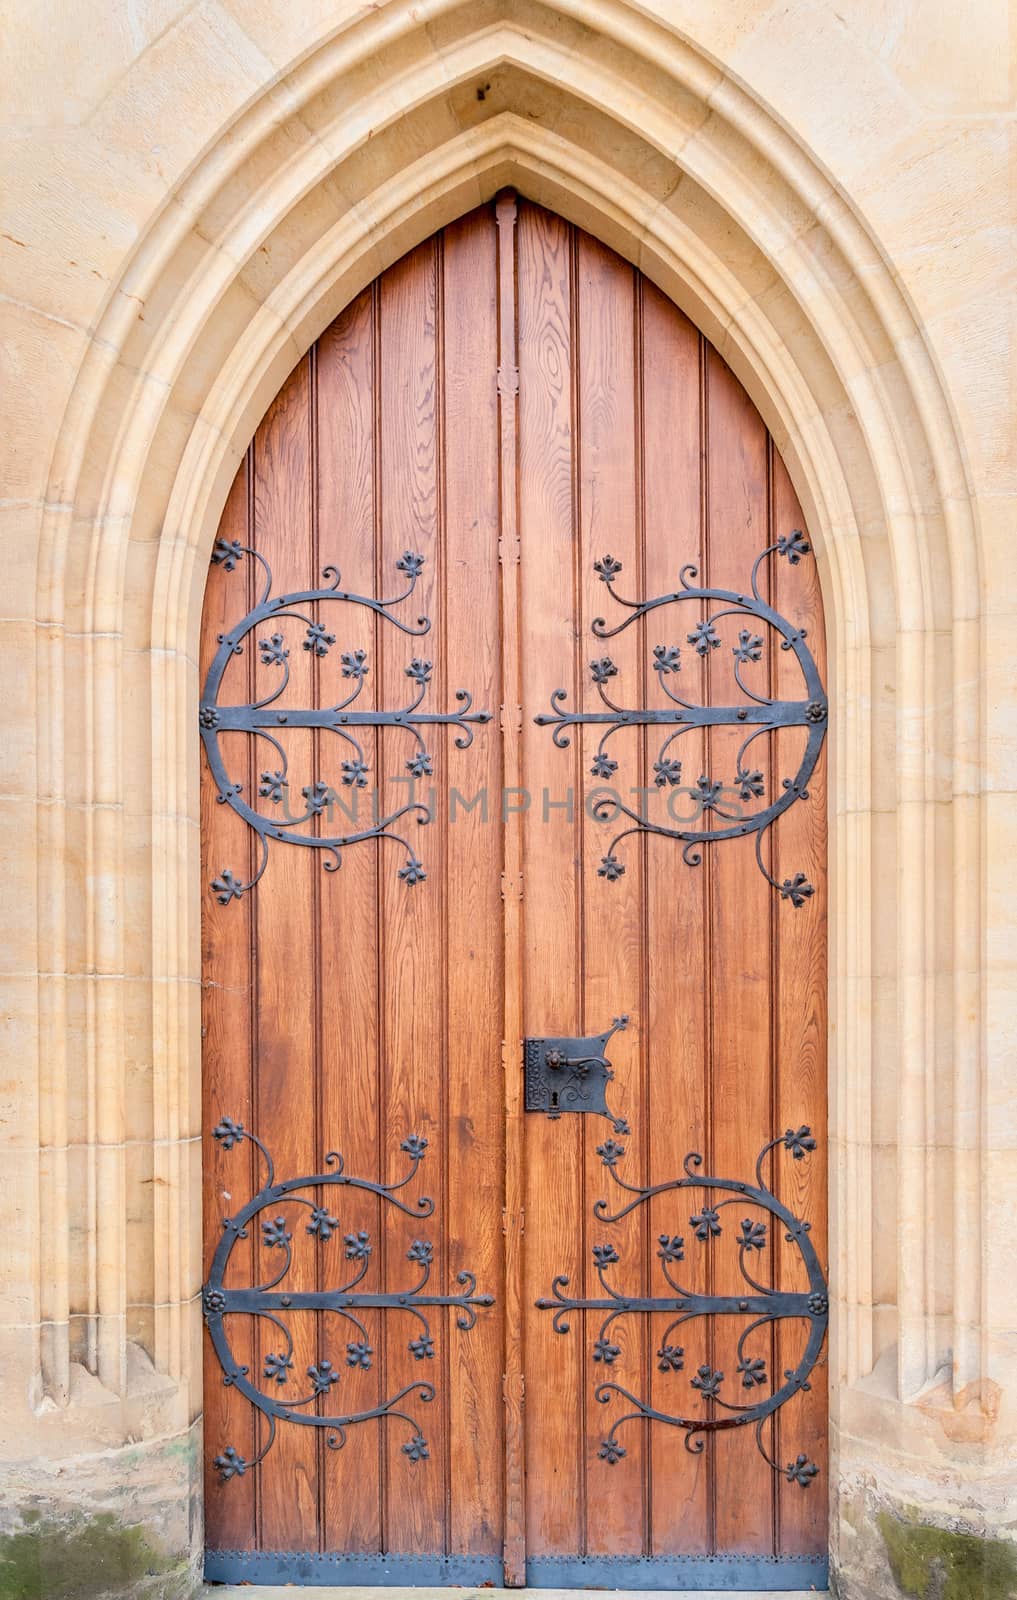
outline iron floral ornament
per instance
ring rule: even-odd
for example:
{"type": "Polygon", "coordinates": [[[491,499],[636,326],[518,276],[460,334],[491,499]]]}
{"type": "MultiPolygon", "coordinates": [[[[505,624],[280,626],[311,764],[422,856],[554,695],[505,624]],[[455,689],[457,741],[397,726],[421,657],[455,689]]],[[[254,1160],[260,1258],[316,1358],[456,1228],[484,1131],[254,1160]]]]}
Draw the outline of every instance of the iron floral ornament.
{"type": "Polygon", "coordinates": [[[681,842],[686,865],[701,865],[703,845],[753,834],[758,868],[782,898],[799,909],[815,892],[802,871],[778,881],[762,861],[763,835],[795,801],[808,799],[808,782],[816,766],[827,729],[828,702],[803,628],[797,628],[764,600],[758,589],[759,566],[772,554],[796,566],[811,550],[802,532],[794,531],[765,548],[753,563],[748,594],[717,588],[692,586],[698,569],[690,564],[681,570],[678,589],[641,602],[623,598],[614,586],[623,564],[608,554],[593,564],[615,603],[630,613],[611,628],[603,618],[595,618],[590,629],[599,640],[609,640],[660,607],[694,602],[698,616],[685,641],[702,661],[724,646],[716,624],[729,617],[740,623],[733,652],[735,680],[745,699],[732,705],[699,705],[679,697],[671,683],[681,669],[681,646],[671,643],[654,646],[652,666],[669,705],[650,708],[619,706],[607,691],[620,670],[609,654],[591,661],[591,675],[603,709],[586,712],[565,710],[566,689],[552,692],[551,712],[536,716],[536,724],[552,727],[555,746],[568,748],[571,727],[604,727],[590,770],[592,776],[608,782],[620,767],[607,743],[622,728],[656,725],[666,730],[653,767],[655,788],[675,789],[683,784],[683,770],[676,741],[691,728],[747,727],[736,756],[733,782],[725,783],[710,773],[700,773],[686,789],[696,808],[697,826],[669,826],[653,821],[612,794],[594,801],[593,815],[604,823],[622,816],[631,824],[614,835],[597,871],[608,882],[617,881],[627,870],[617,848],[630,834],[659,835],[681,842]],[[806,730],[806,747],[796,774],[782,779],[781,792],[767,803],[764,773],[747,758],[753,742],[780,729],[800,726],[806,730]],[[779,637],[781,650],[792,652],[801,670],[804,694],[798,700],[776,699],[760,693],[744,680],[744,669],[763,660],[768,630],[779,637]]]}
{"type": "Polygon", "coordinates": [[[346,1174],[341,1154],[329,1152],[324,1172],[277,1182],[271,1155],[260,1139],[231,1118],[222,1118],[212,1136],[228,1152],[248,1138],[259,1150],[266,1166],[264,1185],[233,1217],[228,1217],[201,1296],[205,1322],[227,1385],[237,1388],[268,1421],[267,1439],[250,1461],[228,1443],[213,1460],[223,1482],[245,1475],[262,1461],[274,1442],[278,1421],[322,1430],[327,1448],[343,1447],[349,1427],[375,1420],[400,1419],[410,1430],[400,1449],[412,1465],[429,1458],[429,1446],[418,1420],[402,1407],[414,1398],[425,1404],[435,1399],[436,1387],[425,1379],[406,1384],[379,1404],[365,1408],[335,1408],[333,1392],[349,1376],[372,1368],[376,1345],[363,1314],[371,1310],[411,1318],[407,1348],[414,1361],[426,1363],[435,1356],[435,1339],[426,1312],[437,1307],[455,1308],[457,1328],[468,1332],[476,1323],[477,1309],[494,1305],[493,1296],[476,1293],[476,1277],[466,1270],[457,1274],[458,1293],[438,1294],[429,1289],[434,1252],[430,1240],[414,1237],[405,1253],[413,1283],[397,1292],[360,1288],[371,1266],[375,1246],[367,1230],[344,1231],[340,1218],[333,1214],[331,1194],[345,1186],[367,1191],[414,1220],[434,1215],[434,1201],[423,1194],[411,1205],[398,1194],[412,1182],[428,1149],[427,1139],[411,1134],[399,1147],[409,1161],[405,1177],[388,1185],[346,1174]],[[316,1246],[347,1263],[345,1281],[324,1291],[287,1291],[283,1283],[291,1268],[293,1234],[301,1222],[316,1246]],[[303,1374],[296,1373],[290,1316],[304,1312],[334,1314],[349,1323],[351,1334],[343,1352],[319,1353],[303,1374]],[[245,1289],[224,1286],[231,1254],[259,1217],[262,1246],[280,1255],[280,1265],[266,1282],[245,1289]],[[236,1360],[227,1331],[228,1317],[255,1317],[273,1343],[262,1357],[261,1386],[254,1382],[249,1367],[236,1360]]]}
{"type": "Polygon", "coordinates": [[[210,559],[231,574],[247,555],[262,567],[266,581],[258,603],[229,632],[218,635],[218,647],[206,677],[199,709],[200,734],[220,803],[229,805],[255,832],[261,847],[261,863],[247,882],[225,867],[210,885],[222,906],[238,899],[259,881],[268,863],[269,841],[290,843],[321,852],[326,870],[338,870],[343,849],[370,839],[393,839],[408,852],[398,877],[410,888],[427,878],[424,866],[396,825],[405,818],[424,826],[433,819],[430,807],[414,799],[364,828],[326,834],[319,826],[337,792],[319,777],[302,788],[303,814],[279,816],[260,811],[243,796],[243,784],[230,778],[219,741],[221,734],[243,731],[271,746],[273,757],[260,775],[258,795],[273,807],[285,808],[289,789],[288,756],[279,736],[291,730],[325,730],[338,736],[349,753],[340,763],[339,786],[355,793],[367,786],[369,767],[356,730],[387,727],[404,729],[414,741],[405,767],[412,780],[431,775],[434,765],[420,729],[443,725],[457,728],[456,747],[465,749],[473,742],[473,725],[490,722],[490,712],[472,710],[472,696],[465,688],[455,692],[460,709],[447,713],[421,710],[431,681],[433,661],[417,655],[404,668],[410,685],[408,702],[393,712],[356,707],[370,669],[366,650],[358,646],[340,651],[341,672],[351,691],[336,704],[320,709],[280,708],[278,704],[290,680],[290,652],[298,640],[279,629],[280,622],[297,622],[305,631],[299,646],[315,660],[327,656],[338,640],[316,613],[324,603],[340,602],[372,612],[403,633],[417,639],[430,631],[430,618],[421,615],[412,626],[394,613],[414,593],[426,557],[407,550],[394,565],[406,582],[402,593],[380,600],[342,590],[339,569],[329,565],[322,571],[328,585],[272,597],[272,571],[262,554],[236,541],[218,540],[210,559]],[[266,696],[245,705],[221,705],[219,696],[228,662],[256,634],[260,663],[278,674],[278,681],[266,696]]]}
{"type": "Polygon", "coordinates": [[[764,1423],[795,1394],[810,1389],[809,1378],[823,1347],[829,1316],[828,1288],[807,1224],[778,1200],[763,1179],[763,1162],[770,1151],[779,1148],[799,1162],[816,1149],[816,1141],[806,1125],[768,1142],[756,1161],[755,1184],[701,1174],[702,1157],[694,1151],[685,1157],[683,1177],[646,1187],[629,1184],[617,1172],[626,1147],[612,1138],[596,1149],[615,1186],[629,1197],[612,1212],[606,1198],[594,1203],[596,1221],[610,1225],[661,1196],[683,1190],[702,1191],[702,1202],[689,1218],[690,1233],[700,1247],[710,1249],[728,1225],[720,1214],[730,1205],[754,1209],[739,1220],[736,1236],[738,1268],[745,1287],[736,1295],[697,1294],[684,1287],[677,1274],[687,1249],[685,1236],[670,1231],[659,1233],[657,1253],[665,1292],[651,1296],[631,1296],[618,1289],[607,1274],[622,1259],[612,1242],[594,1242],[591,1254],[603,1294],[590,1297],[570,1296],[568,1276],[554,1278],[551,1295],[536,1302],[538,1309],[553,1311],[554,1332],[568,1334],[570,1312],[579,1311],[604,1314],[590,1352],[594,1363],[610,1369],[624,1354],[614,1328],[626,1316],[670,1315],[656,1351],[657,1370],[664,1374],[682,1374],[686,1365],[686,1350],[675,1338],[681,1326],[697,1318],[720,1315],[746,1318],[736,1345],[734,1374],[701,1363],[688,1380],[698,1409],[671,1413],[651,1404],[614,1380],[600,1381],[594,1397],[606,1406],[618,1396],[628,1407],[601,1440],[597,1455],[610,1466],[627,1455],[619,1434],[631,1421],[643,1419],[683,1430],[685,1448],[694,1455],[702,1452],[707,1434],[754,1425],[758,1451],[777,1474],[805,1490],[819,1471],[803,1452],[784,1465],[771,1457],[762,1441],[764,1423]],[[797,1247],[809,1287],[801,1293],[779,1292],[758,1278],[774,1225],[783,1228],[785,1240],[797,1247]],[[761,1332],[786,1319],[800,1319],[807,1328],[802,1355],[779,1383],[771,1379],[761,1332]],[[742,1405],[729,1398],[732,1388],[743,1395],[742,1405]]]}

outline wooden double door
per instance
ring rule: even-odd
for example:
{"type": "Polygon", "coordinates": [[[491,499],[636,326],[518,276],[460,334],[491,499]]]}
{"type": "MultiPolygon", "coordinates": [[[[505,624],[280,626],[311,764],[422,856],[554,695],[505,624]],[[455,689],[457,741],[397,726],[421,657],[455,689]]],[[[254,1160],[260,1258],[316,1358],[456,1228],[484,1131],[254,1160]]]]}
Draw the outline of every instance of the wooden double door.
{"type": "Polygon", "coordinates": [[[506,194],[439,233],[382,274],[326,331],[286,383],[258,430],[228,499],[209,573],[201,645],[207,1575],[235,1581],[581,1585],[619,1587],[824,1587],[826,1538],[825,761],[824,633],[818,576],[793,488],[759,414],[715,350],[647,278],[591,237],[536,206],[506,194]]]}

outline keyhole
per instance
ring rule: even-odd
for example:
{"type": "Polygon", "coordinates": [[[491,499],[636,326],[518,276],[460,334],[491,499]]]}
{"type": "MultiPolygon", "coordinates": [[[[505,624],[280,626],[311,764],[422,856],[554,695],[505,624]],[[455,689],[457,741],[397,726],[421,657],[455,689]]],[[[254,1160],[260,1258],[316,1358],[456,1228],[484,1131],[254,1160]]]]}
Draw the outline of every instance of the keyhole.
{"type": "Polygon", "coordinates": [[[558,1091],[552,1091],[550,1099],[551,1107],[553,1109],[558,1109],[559,1099],[558,1091]]]}

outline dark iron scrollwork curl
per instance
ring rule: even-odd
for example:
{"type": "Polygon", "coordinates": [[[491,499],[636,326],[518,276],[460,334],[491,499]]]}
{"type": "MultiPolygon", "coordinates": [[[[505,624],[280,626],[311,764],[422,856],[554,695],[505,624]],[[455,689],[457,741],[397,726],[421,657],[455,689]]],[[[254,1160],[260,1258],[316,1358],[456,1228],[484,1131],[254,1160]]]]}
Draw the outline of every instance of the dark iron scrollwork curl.
{"type": "Polygon", "coordinates": [[[802,871],[778,881],[763,862],[762,836],[795,801],[808,799],[808,783],[818,760],[828,725],[827,698],[803,628],[797,628],[763,599],[758,588],[759,566],[772,554],[796,566],[811,550],[803,534],[796,530],[763,549],[752,566],[749,593],[693,585],[698,568],[687,564],[680,573],[678,589],[641,602],[622,597],[614,586],[623,564],[608,554],[593,564],[615,603],[628,613],[614,627],[598,616],[590,626],[597,639],[611,639],[661,607],[693,601],[699,608],[698,620],[685,639],[702,661],[724,644],[716,625],[728,617],[741,624],[733,646],[735,680],[745,699],[732,705],[700,705],[679,697],[670,682],[681,670],[681,646],[661,643],[653,648],[653,669],[669,705],[643,709],[616,704],[606,690],[620,670],[608,654],[591,661],[591,675],[603,709],[586,712],[566,710],[567,690],[553,691],[550,712],[536,716],[536,724],[553,727],[552,741],[560,748],[568,747],[571,727],[604,727],[590,770],[592,776],[606,782],[617,774],[619,763],[608,751],[608,742],[621,728],[656,725],[667,730],[653,767],[655,788],[675,790],[683,785],[682,763],[676,752],[676,741],[690,729],[729,726],[748,730],[737,751],[733,782],[726,783],[705,772],[684,789],[695,806],[694,825],[657,823],[624,802],[613,792],[594,801],[592,809],[597,821],[612,822],[623,816],[630,824],[615,834],[597,869],[607,882],[617,881],[626,870],[617,847],[632,834],[660,835],[681,842],[684,862],[691,866],[701,865],[703,845],[754,834],[758,868],[782,898],[798,909],[814,894],[814,888],[802,871]],[[795,775],[781,779],[781,792],[754,810],[748,809],[767,796],[763,771],[746,759],[753,741],[780,729],[800,726],[806,730],[805,750],[795,775]],[[772,698],[747,682],[743,673],[765,658],[767,629],[780,639],[780,649],[792,653],[801,669],[804,693],[798,700],[772,698]]]}
{"type": "Polygon", "coordinates": [[[741,1219],[736,1238],[739,1270],[746,1289],[735,1295],[698,1294],[683,1286],[677,1272],[685,1258],[686,1238],[673,1232],[659,1234],[657,1253],[667,1292],[653,1296],[633,1296],[617,1290],[608,1273],[621,1259],[613,1243],[597,1241],[592,1247],[593,1261],[603,1294],[591,1297],[570,1296],[568,1276],[554,1278],[551,1295],[536,1302],[538,1308],[552,1310],[554,1332],[567,1335],[573,1311],[604,1313],[591,1350],[593,1362],[610,1369],[623,1353],[614,1333],[619,1319],[633,1315],[669,1315],[655,1355],[659,1372],[673,1375],[685,1371],[685,1349],[675,1338],[679,1328],[696,1318],[731,1315],[747,1319],[737,1339],[735,1380],[750,1400],[739,1405],[722,1394],[726,1374],[702,1363],[688,1380],[703,1409],[675,1414],[654,1406],[613,1379],[596,1385],[595,1400],[607,1406],[617,1397],[628,1406],[599,1443],[599,1458],[614,1466],[627,1452],[618,1435],[627,1423],[641,1418],[683,1430],[685,1448],[695,1455],[703,1450],[707,1434],[753,1425],[759,1454],[786,1480],[807,1489],[819,1470],[802,1452],[783,1466],[766,1451],[762,1435],[764,1423],[791,1397],[810,1388],[810,1376],[824,1344],[829,1312],[828,1287],[806,1222],[799,1219],[776,1197],[763,1179],[763,1163],[769,1151],[780,1148],[799,1161],[817,1148],[809,1128],[802,1125],[769,1142],[757,1158],[755,1184],[701,1174],[702,1158],[696,1151],[685,1156],[683,1176],[652,1186],[629,1185],[617,1171],[626,1148],[615,1139],[606,1139],[596,1150],[614,1185],[627,1196],[613,1211],[608,1199],[597,1200],[593,1209],[598,1222],[612,1224],[662,1195],[681,1190],[703,1190],[703,1202],[689,1220],[692,1237],[706,1249],[725,1230],[720,1213],[731,1204],[758,1209],[741,1219]],[[800,1293],[782,1293],[759,1279],[755,1259],[763,1260],[773,1225],[783,1228],[785,1240],[797,1247],[807,1275],[808,1289],[800,1293]],[[808,1326],[804,1349],[795,1367],[787,1369],[780,1384],[767,1371],[766,1357],[752,1336],[786,1319],[798,1319],[808,1326]],[[772,1219],[768,1224],[757,1215],[760,1210],[772,1219]]]}
{"type": "Polygon", "coordinates": [[[255,832],[261,848],[260,862],[248,882],[224,867],[210,885],[221,905],[238,899],[258,882],[267,867],[270,841],[299,845],[321,852],[326,871],[338,870],[345,848],[370,839],[394,840],[408,852],[398,877],[410,888],[426,878],[424,866],[396,825],[405,818],[424,826],[432,820],[430,807],[413,798],[384,817],[372,816],[371,825],[328,834],[317,825],[339,793],[319,777],[302,789],[304,808],[301,815],[264,813],[243,797],[243,784],[231,779],[219,742],[221,734],[240,731],[266,742],[274,754],[259,780],[258,797],[285,811],[289,788],[288,756],[280,735],[299,729],[325,730],[342,740],[348,755],[340,764],[339,787],[355,794],[367,786],[369,767],[356,730],[382,727],[403,728],[414,741],[405,767],[412,781],[432,775],[432,759],[420,729],[440,724],[456,728],[455,746],[466,749],[473,741],[473,725],[490,722],[490,712],[473,710],[470,691],[456,690],[457,710],[446,713],[421,710],[431,681],[433,662],[415,656],[404,669],[411,686],[407,703],[395,711],[357,708],[369,667],[366,649],[358,647],[341,651],[341,672],[351,691],[336,704],[320,709],[280,708],[278,704],[290,681],[290,640],[277,625],[288,620],[303,626],[302,649],[317,659],[327,656],[337,639],[316,613],[324,603],[341,602],[373,612],[404,634],[417,638],[430,632],[430,618],[420,615],[413,626],[395,614],[414,592],[426,557],[407,550],[395,565],[405,582],[402,593],[380,600],[343,590],[338,568],[324,567],[325,585],[272,597],[272,571],[262,554],[236,541],[218,540],[211,561],[232,573],[246,555],[261,565],[265,584],[256,606],[221,636],[203,687],[199,710],[200,735],[221,803],[229,805],[255,832]],[[256,639],[260,662],[278,673],[278,681],[266,696],[245,705],[221,705],[218,697],[230,658],[243,652],[245,640],[262,628],[266,633],[256,639]]]}
{"type": "Polygon", "coordinates": [[[223,1481],[242,1476],[261,1462],[273,1444],[279,1420],[321,1430],[328,1449],[342,1448],[350,1426],[397,1417],[411,1430],[401,1449],[412,1464],[429,1458],[428,1442],[416,1418],[401,1407],[412,1397],[425,1404],[435,1399],[435,1386],[424,1379],[407,1384],[374,1407],[333,1411],[330,1402],[333,1388],[340,1383],[343,1367],[370,1370],[375,1352],[363,1313],[374,1310],[413,1318],[406,1348],[416,1361],[424,1362],[435,1356],[435,1339],[426,1312],[432,1307],[454,1307],[457,1327],[466,1332],[476,1324],[477,1309],[493,1305],[493,1296],[476,1293],[476,1276],[465,1270],[457,1275],[458,1293],[442,1294],[429,1290],[434,1248],[429,1240],[414,1237],[405,1254],[417,1282],[396,1292],[359,1289],[369,1270],[374,1246],[368,1231],[347,1231],[338,1245],[348,1266],[346,1280],[334,1289],[304,1292],[281,1288],[292,1263],[292,1234],[300,1219],[319,1248],[342,1234],[342,1223],[329,1207],[329,1191],[346,1186],[368,1191],[410,1218],[421,1219],[434,1215],[434,1200],[423,1194],[411,1204],[399,1194],[412,1182],[427,1151],[427,1139],[412,1134],[400,1144],[409,1168],[400,1180],[387,1185],[347,1174],[341,1154],[329,1151],[325,1159],[327,1171],[277,1182],[271,1155],[260,1139],[231,1118],[223,1118],[212,1135],[228,1152],[248,1138],[260,1151],[266,1167],[264,1186],[232,1217],[228,1218],[201,1296],[205,1322],[228,1386],[237,1388],[268,1421],[267,1438],[250,1461],[229,1443],[213,1461],[223,1481]],[[292,1399],[282,1398],[295,1376],[294,1343],[288,1320],[291,1313],[328,1311],[348,1321],[352,1334],[345,1347],[345,1362],[322,1353],[305,1369],[309,1388],[292,1399]],[[262,1246],[280,1252],[281,1264],[266,1282],[249,1288],[227,1288],[224,1281],[232,1251],[261,1214],[262,1246]],[[272,1347],[262,1358],[262,1389],[232,1351],[225,1319],[238,1315],[253,1317],[276,1331],[272,1347]],[[296,1206],[307,1208],[309,1218],[294,1212],[296,1206]]]}

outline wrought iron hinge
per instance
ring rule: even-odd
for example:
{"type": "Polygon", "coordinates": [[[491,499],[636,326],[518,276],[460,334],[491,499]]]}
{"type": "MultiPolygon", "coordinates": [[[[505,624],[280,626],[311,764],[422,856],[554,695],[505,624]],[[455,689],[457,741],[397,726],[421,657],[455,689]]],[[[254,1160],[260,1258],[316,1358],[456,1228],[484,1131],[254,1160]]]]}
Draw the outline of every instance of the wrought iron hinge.
{"type": "Polygon", "coordinates": [[[431,1282],[435,1245],[426,1237],[413,1237],[405,1253],[410,1282],[391,1289],[383,1279],[360,1286],[371,1270],[375,1247],[369,1232],[341,1219],[341,1199],[346,1188],[366,1191],[415,1222],[435,1215],[434,1199],[420,1193],[413,1203],[400,1194],[415,1179],[428,1147],[427,1138],[410,1133],[399,1146],[408,1158],[408,1172],[388,1184],[347,1173],[340,1153],[329,1152],[322,1172],[277,1181],[269,1149],[239,1122],[225,1116],[213,1130],[213,1138],[227,1152],[249,1140],[260,1152],[265,1168],[263,1187],[239,1210],[226,1220],[201,1297],[206,1325],[227,1385],[238,1390],[268,1421],[258,1453],[248,1460],[230,1443],[213,1460],[224,1482],[241,1477],[260,1463],[275,1440],[277,1423],[300,1424],[322,1430],[327,1449],[341,1449],[351,1427],[373,1421],[401,1421],[411,1432],[400,1448],[411,1465],[429,1459],[429,1444],[410,1405],[435,1399],[435,1384],[419,1376],[380,1399],[380,1392],[363,1390],[359,1406],[352,1398],[348,1374],[339,1397],[332,1392],[344,1369],[338,1352],[321,1353],[301,1372],[292,1322],[309,1314],[334,1313],[346,1331],[345,1366],[360,1374],[372,1368],[381,1331],[371,1333],[365,1318],[376,1314],[407,1331],[407,1350],[423,1372],[436,1353],[429,1314],[449,1307],[458,1329],[467,1332],[476,1324],[478,1310],[495,1304],[492,1295],[478,1293],[475,1275],[462,1269],[447,1293],[431,1282]],[[294,1233],[307,1234],[331,1263],[325,1276],[332,1287],[311,1291],[290,1288],[283,1282],[292,1266],[294,1233]],[[259,1223],[261,1248],[279,1253],[282,1263],[265,1282],[247,1286],[230,1271],[230,1257],[238,1242],[249,1238],[259,1223]],[[230,1340],[235,1315],[260,1319],[264,1351],[260,1373],[242,1363],[230,1340]],[[320,1397],[322,1407],[308,1411],[320,1397]]]}
{"type": "Polygon", "coordinates": [[[809,1126],[803,1125],[767,1142],[757,1158],[754,1180],[726,1178],[704,1173],[702,1155],[692,1151],[685,1157],[682,1176],[643,1186],[618,1175],[627,1147],[610,1138],[596,1150],[619,1198],[613,1211],[608,1197],[595,1201],[592,1214],[605,1233],[592,1244],[593,1266],[599,1281],[599,1293],[571,1293],[569,1276],[559,1273],[536,1307],[553,1313],[553,1331],[566,1336],[577,1312],[597,1314],[601,1319],[589,1351],[597,1367],[596,1400],[606,1406],[622,1402],[596,1452],[600,1460],[612,1467],[628,1453],[620,1438],[630,1423],[641,1418],[681,1430],[687,1451],[701,1454],[708,1435],[752,1425],[760,1455],[780,1477],[807,1490],[820,1470],[802,1450],[791,1460],[777,1459],[764,1445],[763,1426],[789,1399],[808,1389],[824,1343],[829,1317],[829,1290],[809,1226],[775,1195],[763,1175],[769,1152],[781,1149],[800,1162],[817,1148],[809,1126]],[[623,1252],[605,1231],[642,1207],[651,1208],[663,1200],[667,1207],[648,1230],[657,1236],[662,1281],[657,1294],[628,1293],[611,1270],[623,1263],[623,1252]],[[605,1375],[624,1357],[621,1331],[627,1318],[669,1317],[659,1341],[653,1402],[605,1375]],[[691,1357],[675,1337],[681,1327],[696,1320],[720,1317],[740,1322],[733,1374],[691,1357]],[[739,1275],[734,1294],[704,1293],[681,1282],[687,1250],[712,1252],[724,1233],[733,1234],[739,1275]],[[777,1288],[775,1254],[781,1241],[796,1248],[807,1284],[790,1293],[777,1288]],[[789,1352],[782,1347],[781,1365],[773,1373],[772,1329],[785,1320],[805,1327],[796,1363],[785,1367],[789,1352]],[[689,1239],[674,1231],[674,1200],[682,1191],[690,1194],[689,1239]],[[670,1384],[688,1368],[697,1368],[686,1380],[693,1394],[668,1403],[660,1383],[670,1384]],[[738,1207],[730,1222],[721,1214],[730,1206],[738,1207]]]}
{"type": "Polygon", "coordinates": [[[263,571],[263,588],[257,604],[220,639],[203,687],[199,715],[201,739],[220,803],[227,805],[254,831],[260,846],[260,863],[248,879],[225,866],[210,884],[221,906],[243,897],[260,879],[268,864],[270,844],[295,844],[314,851],[329,872],[339,868],[346,848],[368,840],[395,841],[407,852],[397,877],[409,888],[426,881],[426,869],[401,829],[432,822],[432,809],[414,796],[385,816],[360,817],[357,798],[369,787],[370,768],[362,732],[382,727],[400,731],[408,739],[405,768],[414,780],[431,776],[434,765],[424,737],[432,728],[454,728],[456,748],[465,749],[473,742],[474,726],[491,722],[491,712],[473,709],[472,695],[465,689],[455,690],[456,709],[447,712],[423,709],[433,677],[433,659],[414,655],[403,668],[408,682],[406,702],[394,710],[365,708],[359,701],[370,669],[367,650],[353,638],[346,649],[339,647],[341,698],[329,706],[293,707],[282,701],[290,681],[292,657],[306,651],[316,662],[328,656],[338,640],[330,622],[337,604],[345,621],[359,614],[363,628],[376,617],[413,640],[421,639],[432,627],[426,615],[409,622],[396,613],[413,594],[426,561],[424,555],[408,550],[394,563],[403,583],[402,592],[383,600],[342,589],[339,570],[331,564],[323,569],[324,584],[273,596],[271,567],[259,552],[236,541],[218,539],[211,562],[232,574],[246,558],[263,571]],[[322,769],[301,789],[303,808],[292,809],[287,735],[303,728],[333,734],[331,777],[322,769]],[[225,703],[220,697],[228,664],[247,648],[271,674],[270,691],[245,704],[225,703]],[[235,744],[220,745],[220,735],[242,733],[270,751],[254,792],[249,792],[227,765],[227,749],[235,758],[235,744]]]}
{"type": "Polygon", "coordinates": [[[655,835],[681,842],[683,860],[692,867],[703,863],[703,849],[719,841],[754,836],[758,869],[782,899],[799,909],[813,897],[816,889],[801,870],[780,880],[769,870],[762,848],[765,833],[792,804],[809,798],[808,783],[819,759],[828,724],[828,702],[816,663],[806,643],[807,631],[776,611],[759,591],[758,580],[762,562],[780,557],[796,567],[811,548],[802,531],[794,530],[767,546],[754,561],[746,592],[694,585],[696,566],[684,566],[675,589],[647,599],[624,598],[614,586],[623,564],[609,554],[592,563],[621,617],[612,627],[602,616],[591,621],[591,632],[598,641],[609,640],[652,614],[662,622],[662,608],[690,603],[697,608],[670,638],[652,645],[652,666],[662,695],[657,705],[618,704],[620,666],[606,653],[589,662],[600,705],[595,709],[567,709],[568,691],[561,687],[552,693],[550,710],[535,717],[536,724],[551,727],[553,743],[567,749],[574,729],[600,733],[589,774],[601,782],[614,783],[620,760],[607,749],[615,734],[642,727],[660,730],[653,785],[646,794],[668,794],[666,821],[625,803],[613,788],[592,804],[593,818],[617,827],[597,870],[599,878],[616,883],[627,869],[617,847],[632,835],[655,835]],[[725,645],[718,624],[738,634],[729,645],[738,695],[729,705],[701,703],[678,694],[674,679],[683,666],[678,631],[702,663],[725,645]],[[678,741],[686,732],[714,727],[742,730],[731,773],[684,771],[678,741]],[[796,662],[801,679],[797,698],[773,698],[768,691],[768,658],[777,645],[796,662]],[[772,737],[787,728],[801,728],[797,772],[778,781],[777,762],[786,752],[772,737]],[[763,738],[773,753],[769,762],[748,757],[755,740],[763,738]],[[671,809],[680,795],[685,797],[685,813],[671,809]]]}

